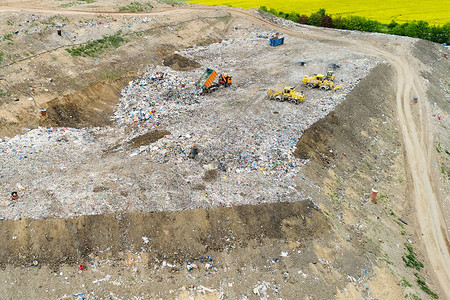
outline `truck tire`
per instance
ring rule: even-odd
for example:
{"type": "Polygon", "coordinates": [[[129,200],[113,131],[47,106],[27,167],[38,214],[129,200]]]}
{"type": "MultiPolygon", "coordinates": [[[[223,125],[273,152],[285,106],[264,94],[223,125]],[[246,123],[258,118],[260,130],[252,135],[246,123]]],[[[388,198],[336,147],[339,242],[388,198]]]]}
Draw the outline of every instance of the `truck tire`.
{"type": "Polygon", "coordinates": [[[280,96],[276,96],[275,99],[276,101],[280,101],[281,102],[282,101],[282,97],[280,96]]]}
{"type": "Polygon", "coordinates": [[[320,87],[320,89],[325,91],[329,89],[329,87],[325,85],[324,85],[320,87]]]}
{"type": "Polygon", "coordinates": [[[315,87],[314,86],[312,83],[308,83],[307,86],[307,88],[311,89],[315,87]]]}

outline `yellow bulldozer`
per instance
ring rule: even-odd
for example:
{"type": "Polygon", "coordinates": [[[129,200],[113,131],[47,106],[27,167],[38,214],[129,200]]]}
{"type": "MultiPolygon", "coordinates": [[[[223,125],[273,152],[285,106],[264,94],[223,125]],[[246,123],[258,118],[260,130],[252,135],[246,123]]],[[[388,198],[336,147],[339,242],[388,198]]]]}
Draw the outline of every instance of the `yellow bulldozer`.
{"type": "Polygon", "coordinates": [[[295,104],[298,104],[303,101],[305,97],[302,91],[300,94],[295,92],[295,88],[293,87],[286,87],[281,91],[273,91],[271,88],[267,93],[270,99],[276,100],[282,102],[287,101],[291,102],[295,104]]]}
{"type": "Polygon", "coordinates": [[[328,90],[333,89],[331,90],[335,91],[341,87],[342,87],[342,85],[334,86],[334,82],[333,81],[335,76],[334,75],[332,71],[328,71],[326,76],[321,74],[314,74],[314,76],[310,77],[306,75],[304,77],[301,82],[306,85],[309,89],[311,89],[315,87],[319,87],[322,90],[328,90]]]}

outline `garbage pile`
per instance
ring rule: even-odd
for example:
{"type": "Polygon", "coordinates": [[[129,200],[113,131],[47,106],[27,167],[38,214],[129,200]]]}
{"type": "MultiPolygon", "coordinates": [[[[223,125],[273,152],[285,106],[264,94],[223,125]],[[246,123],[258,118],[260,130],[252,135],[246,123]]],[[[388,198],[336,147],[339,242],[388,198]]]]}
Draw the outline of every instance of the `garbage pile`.
{"type": "Polygon", "coordinates": [[[306,129],[333,110],[351,90],[380,61],[352,53],[330,52],[326,59],[315,50],[316,42],[309,44],[289,42],[280,47],[269,49],[267,37],[272,33],[253,28],[235,27],[243,37],[183,50],[178,53],[198,63],[203,67],[189,71],[176,71],[164,66],[149,66],[137,80],[132,81],[123,90],[112,118],[114,122],[112,127],[75,129],[69,128],[40,128],[23,135],[0,140],[0,218],[8,219],[58,217],[71,217],[88,214],[102,214],[123,211],[168,211],[245,204],[254,204],[284,201],[298,201],[309,197],[295,188],[302,166],[308,161],[297,159],[293,155],[298,140],[306,129]],[[305,102],[295,106],[268,100],[266,94],[268,87],[280,88],[289,83],[302,89],[300,79],[318,69],[327,71],[329,65],[336,69],[336,76],[345,86],[336,92],[307,91],[305,102]],[[200,96],[194,84],[207,67],[233,76],[233,86],[200,96]],[[134,139],[153,133],[159,137],[137,145],[133,143],[134,139]],[[305,66],[291,64],[300,61],[297,52],[308,53],[305,66]],[[11,199],[11,192],[18,192],[17,200],[11,199]]]}
{"type": "Polygon", "coordinates": [[[119,124],[123,125],[133,122],[141,122],[148,121],[157,127],[164,119],[176,119],[179,115],[179,111],[187,106],[199,103],[198,99],[199,97],[196,92],[192,80],[185,74],[179,74],[166,67],[153,67],[148,69],[144,76],[137,80],[130,82],[128,86],[122,91],[119,104],[114,114],[119,124]]]}

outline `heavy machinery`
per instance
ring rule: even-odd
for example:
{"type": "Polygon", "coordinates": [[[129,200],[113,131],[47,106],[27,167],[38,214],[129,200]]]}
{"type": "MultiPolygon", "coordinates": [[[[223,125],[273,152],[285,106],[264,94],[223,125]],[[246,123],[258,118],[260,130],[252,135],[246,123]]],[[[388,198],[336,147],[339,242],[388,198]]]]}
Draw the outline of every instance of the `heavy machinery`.
{"type": "Polygon", "coordinates": [[[298,104],[303,101],[305,97],[302,91],[300,94],[295,92],[295,88],[293,87],[286,87],[281,91],[274,92],[271,88],[267,93],[270,99],[273,99],[281,102],[288,101],[289,101],[295,104],[298,104]]]}
{"type": "Polygon", "coordinates": [[[328,71],[326,76],[325,76],[321,74],[314,74],[314,76],[310,77],[306,75],[303,77],[302,81],[307,87],[311,89],[315,87],[319,87],[322,90],[328,90],[333,89],[331,90],[335,91],[341,87],[342,87],[342,85],[334,86],[334,82],[333,81],[335,76],[334,75],[332,71],[328,71]]]}
{"type": "Polygon", "coordinates": [[[221,87],[227,87],[231,86],[232,82],[232,76],[222,74],[219,76],[219,80],[218,83],[214,83],[215,78],[216,80],[217,74],[213,69],[207,68],[206,70],[195,84],[197,89],[201,93],[209,93],[214,91],[221,87]]]}

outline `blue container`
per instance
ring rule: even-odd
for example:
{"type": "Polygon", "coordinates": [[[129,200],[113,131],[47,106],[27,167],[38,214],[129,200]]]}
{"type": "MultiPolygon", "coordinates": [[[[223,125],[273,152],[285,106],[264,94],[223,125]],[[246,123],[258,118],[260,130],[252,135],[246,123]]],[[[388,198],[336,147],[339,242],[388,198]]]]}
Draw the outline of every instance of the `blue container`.
{"type": "Polygon", "coordinates": [[[270,46],[275,46],[273,47],[280,45],[284,43],[284,37],[276,39],[275,38],[271,38],[270,41],[270,46]]]}

